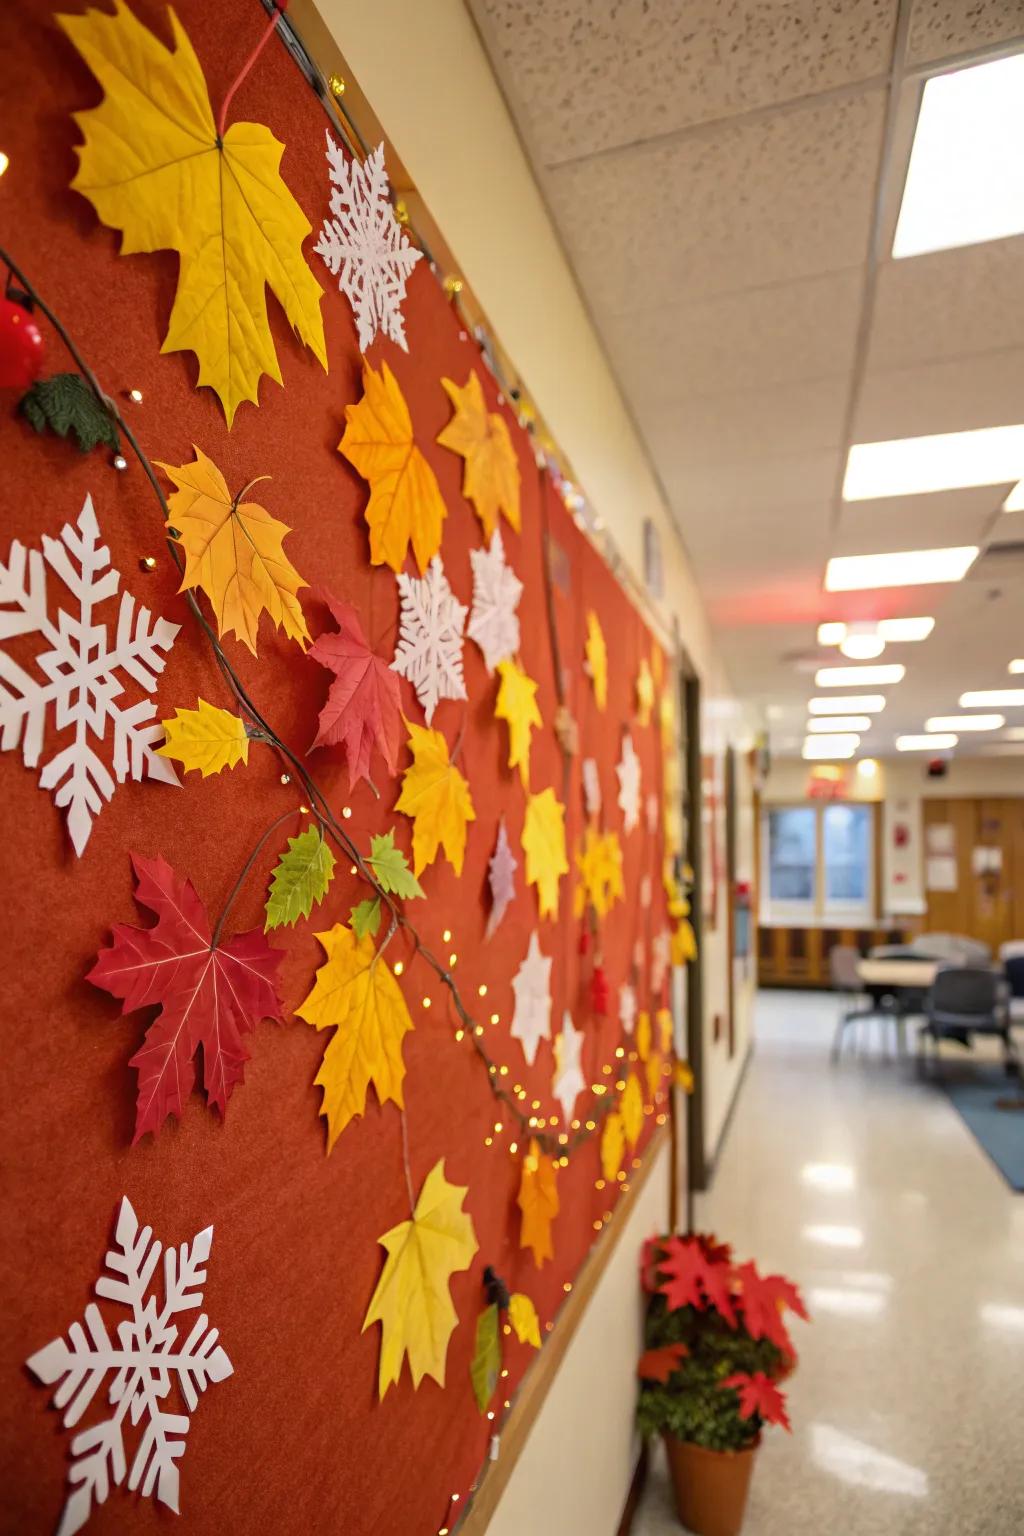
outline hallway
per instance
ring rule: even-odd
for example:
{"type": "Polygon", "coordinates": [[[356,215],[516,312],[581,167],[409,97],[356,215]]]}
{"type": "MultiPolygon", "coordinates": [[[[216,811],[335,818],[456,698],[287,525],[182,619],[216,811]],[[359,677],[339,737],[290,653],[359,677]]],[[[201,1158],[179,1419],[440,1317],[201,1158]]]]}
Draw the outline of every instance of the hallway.
{"type": "MultiPolygon", "coordinates": [[[[760,993],[755,1048],[712,1191],[698,1207],[698,1224],[735,1244],[737,1256],[791,1275],[803,1289],[813,1323],[793,1325],[802,1363],[788,1386],[793,1435],[769,1431],[755,1473],[744,1536],[1008,1536],[1024,1530],[1024,1476],[1020,1416],[1024,1361],[1024,1199],[1010,1191],[937,1086],[917,1081],[912,1065],[882,1059],[874,1034],[863,1052],[832,1068],[828,1056],[837,1005],[823,994],[760,993]]],[[[660,1447],[632,1536],[665,1536],[678,1530],[660,1447]]]]}

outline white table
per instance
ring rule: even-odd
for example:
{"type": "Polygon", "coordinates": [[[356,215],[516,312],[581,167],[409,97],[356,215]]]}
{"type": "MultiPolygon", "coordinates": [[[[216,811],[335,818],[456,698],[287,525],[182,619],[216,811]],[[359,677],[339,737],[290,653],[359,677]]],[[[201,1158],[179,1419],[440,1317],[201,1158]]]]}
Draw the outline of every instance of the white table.
{"type": "Polygon", "coordinates": [[[866,958],[858,962],[858,974],[866,988],[924,990],[930,988],[941,962],[929,959],[866,958]]]}

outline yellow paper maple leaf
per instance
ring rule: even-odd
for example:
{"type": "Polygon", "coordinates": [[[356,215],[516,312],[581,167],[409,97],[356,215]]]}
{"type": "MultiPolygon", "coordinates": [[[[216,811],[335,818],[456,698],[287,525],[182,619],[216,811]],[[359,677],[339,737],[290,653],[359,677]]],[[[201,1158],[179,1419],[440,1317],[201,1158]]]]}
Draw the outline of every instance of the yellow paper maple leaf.
{"type": "Polygon", "coordinates": [[[557,918],[559,880],[569,869],[566,853],[564,822],[564,808],[555,796],[553,789],[548,788],[538,794],[531,794],[528,798],[521,843],[526,856],[526,882],[537,886],[540,917],[557,918]]]}
{"type": "Polygon", "coordinates": [[[650,1012],[643,1010],[638,1015],[636,1023],[635,1038],[636,1049],[640,1060],[646,1062],[650,1054],[652,1040],[650,1012]]]}
{"type": "Polygon", "coordinates": [[[647,658],[645,655],[641,661],[636,681],[636,699],[638,724],[642,727],[649,725],[655,700],[654,681],[647,658]]]}
{"type": "Polygon", "coordinates": [[[585,644],[585,654],[587,669],[593,685],[594,693],[599,710],[604,711],[607,703],[607,651],[602,629],[596,614],[592,609],[587,612],[587,632],[585,644]]]}
{"type": "Polygon", "coordinates": [[[693,927],[688,917],[684,915],[679,920],[671,938],[671,963],[675,966],[682,966],[695,959],[697,951],[693,927]]]}
{"type": "Polygon", "coordinates": [[[519,767],[522,783],[527,789],[529,784],[529,758],[532,729],[542,726],[542,718],[535,697],[538,686],[514,660],[506,660],[498,663],[497,668],[500,678],[500,683],[494,711],[495,717],[507,721],[509,729],[509,767],[519,767]]]}
{"type": "Polygon", "coordinates": [[[538,1350],[541,1346],[538,1315],[532,1299],[524,1293],[516,1292],[511,1295],[509,1302],[508,1315],[510,1323],[520,1343],[528,1343],[538,1350]]]}
{"type": "Polygon", "coordinates": [[[370,496],[364,514],[370,533],[371,564],[386,564],[398,574],[403,569],[410,543],[422,573],[439,550],[446,509],[434,472],[414,440],[411,417],[401,389],[386,361],[379,372],[363,361],[363,396],[358,403],[345,405],[346,428],[338,448],[370,486],[370,496]]]}
{"type": "Polygon", "coordinates": [[[614,1182],[621,1168],[625,1149],[625,1136],[622,1118],[618,1112],[613,1111],[606,1116],[601,1138],[600,1151],[602,1173],[606,1181],[610,1183],[614,1182]]]}
{"type": "Polygon", "coordinates": [[[315,934],[326,954],[309,995],[295,1011],[298,1016],[319,1030],[333,1027],[336,1032],[327,1046],[315,1083],[324,1090],[320,1112],[328,1122],[328,1153],[352,1117],[365,1113],[367,1091],[371,1082],[381,1103],[391,1100],[402,1107],[405,1068],[402,1056],[403,1038],[413,1026],[402,992],[383,958],[377,953],[369,933],[359,940],[350,928],[338,922],[327,932],[315,934]]]}
{"type": "Polygon", "coordinates": [[[417,876],[433,861],[440,847],[458,875],[462,873],[467,824],[476,818],[468,784],[458,768],[451,764],[446,740],[441,732],[406,721],[413,761],[404,771],[402,789],[395,809],[413,818],[413,849],[414,871],[417,876]]]}
{"type": "Polygon", "coordinates": [[[559,1210],[556,1169],[553,1160],[541,1151],[538,1142],[534,1139],[522,1163],[520,1187],[517,1202],[522,1214],[520,1246],[531,1250],[537,1267],[542,1267],[545,1260],[552,1257],[551,1225],[559,1210]]]}
{"type": "Polygon", "coordinates": [[[654,1051],[649,1056],[646,1063],[646,1073],[649,1096],[653,1100],[659,1092],[664,1071],[664,1062],[659,1052],[654,1051]]]}
{"type": "Polygon", "coordinates": [[[412,1218],[395,1225],[378,1239],[388,1256],[365,1317],[362,1332],[378,1321],[382,1326],[378,1384],[381,1400],[391,1384],[399,1381],[403,1360],[407,1357],[415,1389],[427,1374],[444,1386],[447,1347],[458,1320],[448,1287],[452,1274],[467,1269],[479,1248],[471,1216],[461,1208],[468,1187],[452,1185],[445,1179],[443,1158],[434,1166],[423,1183],[412,1218]]]}
{"type": "Polygon", "coordinates": [[[162,721],[166,738],[164,744],[156,749],[158,755],[181,761],[185,771],[199,770],[204,777],[219,773],[226,768],[233,768],[240,761],[247,765],[249,742],[242,719],[233,713],[211,705],[199,697],[196,709],[176,708],[175,718],[162,721]]]}
{"type": "Polygon", "coordinates": [[[168,13],[174,47],[170,50],[134,16],[123,0],[115,0],[114,14],[93,10],[57,19],[106,93],[99,106],[74,115],[85,141],[78,149],[79,167],[71,186],[89,199],[103,223],[122,232],[122,254],[172,249],[180,255],[178,287],[162,352],[193,350],[199,362],[199,385],[210,385],[220,397],[229,427],[240,402],[257,401],[259,381],[264,372],[280,384],[281,374],[267,317],[266,286],[272,289],[297,334],[327,369],[319,287],[301,252],[311,226],[279,174],[284,147],[263,124],[232,123],[220,139],[200,63],[173,9],[168,13]]]}
{"type": "Polygon", "coordinates": [[[452,419],[438,436],[437,442],[464,457],[463,494],[473,505],[488,541],[497,526],[501,512],[516,532],[521,528],[520,497],[520,474],[518,460],[507,424],[500,414],[488,413],[480,378],[471,370],[466,385],[461,388],[448,378],[442,378],[441,383],[455,407],[452,419]]]}
{"type": "Polygon", "coordinates": [[[624,897],[624,885],[621,844],[617,833],[612,830],[602,835],[589,825],[585,830],[582,851],[578,849],[575,855],[579,876],[575,897],[575,916],[581,916],[588,903],[592,904],[598,916],[604,917],[616,900],[624,897]]]}
{"type": "Polygon", "coordinates": [[[635,1149],[642,1131],[644,1116],[644,1101],[643,1092],[639,1079],[635,1073],[631,1071],[620,1099],[619,1108],[626,1140],[631,1150],[635,1149]]]}
{"type": "Polygon", "coordinates": [[[671,1051],[673,1040],[673,1022],[671,1010],[666,1007],[661,1007],[656,1014],[656,1019],[659,1035],[659,1049],[663,1054],[667,1054],[671,1051]]]}
{"type": "Polygon", "coordinates": [[[168,497],[169,517],[167,525],[186,556],[181,591],[200,588],[211,601],[220,636],[234,632],[255,656],[259,618],[265,610],[274,624],[302,646],[310,639],[297,591],[307,585],[283,552],[283,540],[291,529],[271,516],[261,505],[232,497],[221,471],[197,446],[195,462],[177,467],[156,461],[178,488],[168,497]]]}

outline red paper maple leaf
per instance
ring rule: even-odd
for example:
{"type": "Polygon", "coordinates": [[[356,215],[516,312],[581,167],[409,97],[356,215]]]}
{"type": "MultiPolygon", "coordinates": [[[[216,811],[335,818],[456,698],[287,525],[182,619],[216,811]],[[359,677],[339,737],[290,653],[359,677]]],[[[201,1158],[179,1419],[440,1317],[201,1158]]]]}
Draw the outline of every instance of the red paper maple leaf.
{"type": "Polygon", "coordinates": [[[797,1288],[780,1276],[761,1276],[753,1262],[746,1262],[734,1271],[737,1284],[737,1303],[742,1312],[746,1330],[753,1339],[767,1338],[788,1356],[795,1356],[795,1350],[783,1318],[783,1307],[791,1304],[792,1297],[800,1304],[792,1309],[805,1318],[807,1314],[797,1288]]]}
{"type": "Polygon", "coordinates": [[[359,778],[368,778],[372,753],[375,746],[384,759],[391,774],[395,774],[401,735],[401,708],[398,676],[384,659],[370,649],[354,607],[325,593],[321,594],[338,626],[337,632],[325,632],[316,639],[308,654],[337,675],[319,716],[319,730],[313,746],[343,744],[347,759],[350,789],[359,778]]]}
{"type": "Polygon", "coordinates": [[[742,1418],[748,1419],[757,1414],[766,1423],[780,1425],[791,1433],[791,1425],[786,1411],[785,1398],[773,1381],[762,1372],[751,1374],[739,1372],[725,1379],[719,1384],[724,1389],[736,1389],[739,1399],[739,1413],[742,1418]]]}
{"type": "Polygon", "coordinates": [[[594,968],[591,980],[590,989],[590,998],[592,1011],[596,1016],[603,1017],[607,1016],[610,1003],[610,989],[607,974],[602,966],[598,965],[594,968]]]}
{"type": "Polygon", "coordinates": [[[729,1326],[735,1328],[737,1323],[732,1296],[732,1267],[726,1263],[709,1262],[701,1239],[696,1236],[688,1237],[671,1236],[664,1240],[665,1257],[658,1261],[658,1270],[666,1277],[658,1280],[657,1289],[664,1295],[671,1310],[689,1305],[702,1311],[711,1305],[729,1326]]]}
{"type": "Polygon", "coordinates": [[[655,1381],[664,1384],[668,1382],[669,1378],[689,1353],[687,1346],[680,1341],[649,1349],[640,1357],[637,1370],[638,1375],[642,1380],[655,1381]]]}
{"type": "Polygon", "coordinates": [[[122,1014],[155,1004],[161,1009],[129,1064],[138,1071],[137,1113],[133,1145],[149,1130],[155,1134],[169,1115],[181,1116],[184,1102],[195,1084],[195,1054],[202,1047],[203,1085],[209,1103],[223,1114],[233,1086],[242,1080],[248,1053],[241,1039],[263,1018],[281,1019],[281,1005],[274,986],[283,951],[272,949],[259,929],[235,936],[213,948],[208,913],[190,882],[177,876],[163,858],[148,859],[131,855],[137,882],[136,901],[156,915],[156,924],[148,929],[116,923],[111,944],[100,951],[87,979],[123,1001],[122,1014]]]}

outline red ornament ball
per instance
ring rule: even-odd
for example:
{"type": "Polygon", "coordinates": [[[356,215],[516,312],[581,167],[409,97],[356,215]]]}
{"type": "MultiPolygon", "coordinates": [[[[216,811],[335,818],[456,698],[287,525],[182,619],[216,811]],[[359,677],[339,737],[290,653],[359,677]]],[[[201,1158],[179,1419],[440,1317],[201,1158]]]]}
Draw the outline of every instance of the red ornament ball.
{"type": "Polygon", "coordinates": [[[40,374],[44,359],[44,344],[42,334],[26,308],[10,298],[0,298],[0,388],[28,388],[40,374]]]}

